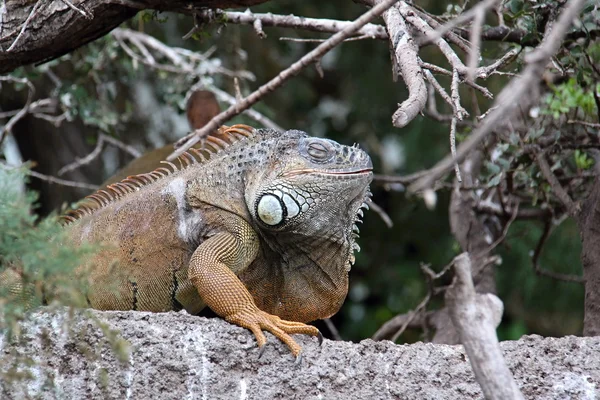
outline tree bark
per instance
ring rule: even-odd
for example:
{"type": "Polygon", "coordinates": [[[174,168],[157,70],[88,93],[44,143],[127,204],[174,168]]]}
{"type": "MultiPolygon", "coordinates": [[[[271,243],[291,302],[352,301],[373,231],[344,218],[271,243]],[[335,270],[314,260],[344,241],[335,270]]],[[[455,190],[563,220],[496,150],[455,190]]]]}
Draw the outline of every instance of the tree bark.
{"type": "Polygon", "coordinates": [[[265,2],[266,0],[176,0],[172,1],[156,0],[87,0],[71,1],[78,10],[71,9],[64,1],[44,2],[40,0],[14,0],[6,2],[6,9],[3,14],[0,8],[0,73],[8,73],[21,66],[34,63],[39,64],[59,57],[106,34],[123,22],[134,16],[137,12],[146,9],[162,11],[172,11],[190,14],[202,7],[214,8],[245,7],[265,2]]]}

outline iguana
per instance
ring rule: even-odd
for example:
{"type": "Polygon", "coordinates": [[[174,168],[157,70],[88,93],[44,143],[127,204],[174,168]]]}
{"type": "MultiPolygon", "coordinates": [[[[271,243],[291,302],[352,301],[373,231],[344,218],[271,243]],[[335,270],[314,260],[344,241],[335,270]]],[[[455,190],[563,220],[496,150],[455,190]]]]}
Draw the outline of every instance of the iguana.
{"type": "Polygon", "coordinates": [[[345,146],[327,139],[315,138],[296,130],[281,132],[234,125],[205,138],[201,149],[192,149],[181,157],[179,166],[171,163],[152,172],[133,176],[88,196],[87,201],[64,217],[72,244],[101,241],[106,245],[90,262],[87,299],[91,307],[102,310],[138,310],[158,312],[184,309],[195,315],[206,305],[225,320],[251,330],[262,352],[267,341],[262,330],[269,331],[285,343],[299,360],[301,348],[289,334],[301,333],[321,337],[318,329],[304,323],[334,315],[342,305],[348,290],[348,272],[354,261],[353,250],[358,250],[356,221],[360,219],[370,193],[368,187],[372,177],[372,164],[368,155],[357,146],[345,146]]]}

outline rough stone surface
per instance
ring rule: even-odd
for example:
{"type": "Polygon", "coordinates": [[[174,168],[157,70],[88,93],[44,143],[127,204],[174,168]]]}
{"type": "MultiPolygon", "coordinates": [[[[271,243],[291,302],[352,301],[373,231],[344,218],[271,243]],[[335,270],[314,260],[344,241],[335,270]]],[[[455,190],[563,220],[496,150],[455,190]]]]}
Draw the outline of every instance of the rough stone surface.
{"type": "MultiPolygon", "coordinates": [[[[249,332],[218,319],[206,319],[182,313],[102,312],[90,311],[87,316],[79,315],[70,320],[68,312],[43,310],[32,314],[32,322],[27,323],[18,343],[9,343],[0,335],[0,399],[40,398],[45,399],[346,399],[481,399],[482,394],[473,374],[462,346],[424,344],[396,345],[388,341],[378,342],[367,340],[360,343],[325,341],[320,349],[315,338],[297,337],[304,349],[302,364],[296,366],[290,352],[271,335],[264,356],[259,360],[255,341],[249,332]],[[103,321],[109,328],[120,330],[122,337],[131,343],[131,353],[115,352],[94,320],[103,321]],[[115,354],[129,354],[128,361],[119,362],[115,354]],[[28,358],[37,363],[26,367],[23,360],[28,358]],[[31,379],[18,379],[28,370],[31,379]],[[14,361],[22,357],[20,365],[14,361]]],[[[525,397],[531,399],[600,399],[600,337],[586,338],[573,337],[547,338],[528,336],[520,340],[502,343],[502,349],[508,365],[525,397]]]]}

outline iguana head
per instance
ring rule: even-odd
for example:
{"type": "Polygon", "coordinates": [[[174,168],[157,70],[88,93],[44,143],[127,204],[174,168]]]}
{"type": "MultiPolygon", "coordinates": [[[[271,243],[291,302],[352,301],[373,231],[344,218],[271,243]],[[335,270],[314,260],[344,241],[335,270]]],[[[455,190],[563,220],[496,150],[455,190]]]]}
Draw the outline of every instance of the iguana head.
{"type": "MultiPolygon", "coordinates": [[[[311,137],[300,131],[288,131],[280,136],[271,150],[271,161],[257,177],[249,180],[245,197],[247,206],[255,225],[269,248],[265,250],[266,256],[274,258],[270,264],[281,268],[270,277],[272,286],[283,286],[274,297],[281,296],[265,307],[281,316],[286,316],[286,302],[302,301],[303,297],[332,297],[312,304],[321,303],[328,311],[316,310],[301,316],[291,315],[296,320],[308,320],[323,318],[336,312],[345,297],[347,289],[347,273],[354,261],[353,251],[360,249],[355,242],[358,230],[355,223],[362,215],[362,208],[369,199],[369,184],[372,179],[372,163],[368,155],[357,146],[345,146],[331,140],[311,137]]],[[[254,282],[252,286],[260,286],[259,282],[254,282]]]]}

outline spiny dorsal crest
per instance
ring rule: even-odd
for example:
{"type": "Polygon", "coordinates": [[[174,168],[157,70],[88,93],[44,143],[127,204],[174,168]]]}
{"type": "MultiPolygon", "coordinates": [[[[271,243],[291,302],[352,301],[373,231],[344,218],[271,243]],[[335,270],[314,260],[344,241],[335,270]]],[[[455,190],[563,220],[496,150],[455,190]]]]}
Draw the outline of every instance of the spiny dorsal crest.
{"type": "Polygon", "coordinates": [[[67,225],[86,215],[90,214],[129,194],[138,190],[143,187],[184,169],[194,164],[206,163],[214,155],[220,153],[235,143],[255,136],[256,130],[248,125],[237,124],[232,126],[223,126],[214,133],[201,139],[198,145],[189,149],[178,157],[179,166],[169,161],[160,161],[167,166],[158,168],[151,172],[130,176],[120,182],[109,185],[86,197],[76,209],[70,210],[61,217],[62,224],[67,225]]]}

